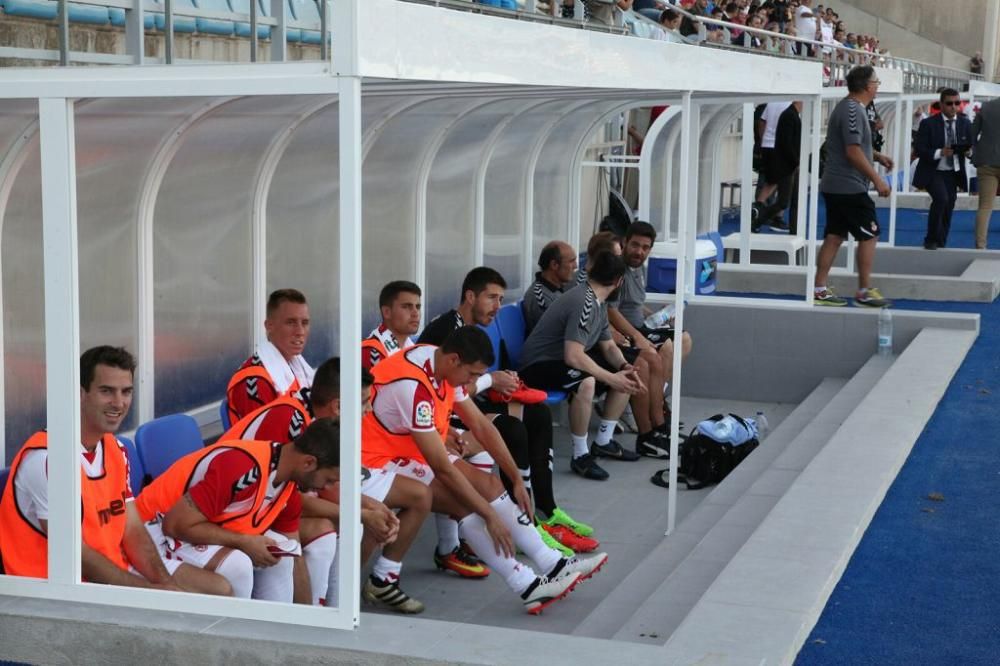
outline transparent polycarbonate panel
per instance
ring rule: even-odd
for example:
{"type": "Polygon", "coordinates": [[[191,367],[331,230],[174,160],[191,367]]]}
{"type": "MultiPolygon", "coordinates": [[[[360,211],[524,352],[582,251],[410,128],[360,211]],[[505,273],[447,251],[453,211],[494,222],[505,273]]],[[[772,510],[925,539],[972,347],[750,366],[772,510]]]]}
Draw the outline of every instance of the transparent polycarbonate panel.
{"type": "MultiPolygon", "coordinates": [[[[46,415],[45,387],[44,286],[42,254],[42,204],[38,139],[36,135],[22,146],[24,158],[18,171],[8,173],[12,181],[10,197],[0,209],[2,217],[2,237],[0,243],[2,252],[5,413],[5,467],[31,433],[44,427],[46,415]]],[[[0,191],[4,191],[6,183],[0,181],[0,191]]]]}
{"type": "Polygon", "coordinates": [[[536,145],[547,124],[566,106],[567,102],[555,102],[540,106],[518,116],[507,128],[498,140],[487,170],[485,186],[485,214],[484,263],[503,274],[508,284],[508,299],[520,298],[524,288],[523,274],[527,265],[533,265],[533,259],[525,256],[522,239],[525,223],[526,187],[528,162],[532,148],[536,145]]]}
{"type": "Polygon", "coordinates": [[[425,160],[432,158],[429,152],[436,138],[461,111],[471,105],[468,100],[439,99],[414,106],[383,124],[366,157],[363,167],[364,234],[363,249],[364,278],[363,289],[364,325],[368,330],[379,321],[377,298],[383,285],[392,280],[415,280],[417,199],[419,171],[425,160]]]}
{"type": "Polygon", "coordinates": [[[214,110],[189,130],[164,177],[157,200],[154,220],[156,367],[156,413],[160,415],[190,409],[221,398],[229,377],[252,350],[252,275],[251,214],[261,161],[272,141],[292,124],[316,98],[284,98],[258,97],[235,100],[214,110]]]}
{"type": "Polygon", "coordinates": [[[426,276],[424,288],[424,302],[425,322],[456,305],[464,275],[474,266],[476,176],[484,166],[484,161],[491,132],[510,114],[525,105],[520,101],[498,101],[475,111],[460,119],[452,126],[433,163],[427,186],[427,221],[426,276]]]}
{"type": "Polygon", "coordinates": [[[668,182],[668,175],[672,176],[673,169],[668,169],[668,165],[676,156],[676,151],[672,154],[668,154],[669,137],[675,133],[681,116],[675,114],[660,131],[653,144],[650,163],[650,188],[648,220],[657,230],[658,238],[665,238],[665,224],[675,193],[675,188],[672,183],[668,182]]]}
{"type": "Polygon", "coordinates": [[[730,123],[742,109],[737,105],[713,105],[703,107],[701,111],[702,134],[699,155],[699,183],[697,205],[697,234],[703,234],[718,229],[718,220],[711,220],[713,204],[718,202],[720,194],[720,183],[715,172],[718,143],[730,123]]]}
{"type": "Polygon", "coordinates": [[[304,354],[314,367],[339,350],[339,308],[340,304],[339,249],[339,136],[337,104],[334,102],[298,127],[276,168],[267,199],[267,291],[290,287],[300,289],[309,300],[311,321],[310,338],[304,354]]]}
{"type": "MultiPolygon", "coordinates": [[[[613,107],[613,103],[604,102],[579,105],[553,128],[542,147],[534,172],[533,228],[532,250],[529,260],[533,267],[544,245],[552,240],[575,241],[568,237],[571,193],[576,175],[573,171],[578,148],[586,135],[593,136],[594,125],[613,107]]],[[[589,214],[593,209],[589,206],[580,210],[585,219],[581,223],[581,234],[588,238],[592,232],[589,214]]],[[[583,199],[592,203],[598,194],[596,188],[583,199]]]]}
{"type": "MultiPolygon", "coordinates": [[[[137,242],[140,199],[150,171],[150,166],[164,137],[172,133],[205,100],[191,99],[147,100],[117,99],[113,100],[89,100],[77,103],[75,118],[76,137],[80,284],[80,324],[81,350],[103,344],[123,346],[134,354],[137,350],[138,321],[137,304],[137,242]]],[[[122,429],[133,429],[137,424],[138,402],[134,402],[122,429]]]]}

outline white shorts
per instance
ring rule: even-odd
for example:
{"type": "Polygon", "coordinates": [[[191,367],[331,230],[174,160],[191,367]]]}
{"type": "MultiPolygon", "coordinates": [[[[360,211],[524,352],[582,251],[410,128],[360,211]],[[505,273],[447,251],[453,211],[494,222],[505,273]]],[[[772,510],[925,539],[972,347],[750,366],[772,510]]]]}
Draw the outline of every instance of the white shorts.
{"type": "MultiPolygon", "coordinates": [[[[413,479],[429,486],[432,482],[435,476],[433,469],[427,463],[408,458],[400,458],[386,465],[381,469],[394,471],[398,475],[413,479]]],[[[451,464],[462,458],[449,452],[448,457],[451,464]]]]}
{"type": "Polygon", "coordinates": [[[393,462],[380,469],[370,469],[362,466],[362,480],[360,489],[362,494],[379,502],[384,502],[387,495],[391,488],[396,476],[393,462]]]}
{"type": "MultiPolygon", "coordinates": [[[[166,536],[163,532],[159,521],[152,521],[146,524],[146,528],[166,567],[171,574],[183,563],[204,569],[216,554],[226,546],[214,545],[195,545],[166,536]]],[[[277,541],[283,541],[288,538],[272,530],[268,530],[265,535],[277,541]]]]}

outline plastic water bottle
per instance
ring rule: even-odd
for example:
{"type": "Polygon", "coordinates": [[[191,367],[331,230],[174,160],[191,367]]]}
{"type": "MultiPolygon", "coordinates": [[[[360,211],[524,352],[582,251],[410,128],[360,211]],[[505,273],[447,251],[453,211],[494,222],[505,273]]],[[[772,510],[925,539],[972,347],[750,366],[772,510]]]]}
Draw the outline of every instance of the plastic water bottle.
{"type": "Polygon", "coordinates": [[[878,315],[878,347],[877,352],[880,357],[888,357],[892,355],[893,349],[893,326],[891,310],[888,308],[881,308],[878,315]]]}
{"type": "Polygon", "coordinates": [[[769,431],[769,426],[766,415],[763,411],[757,411],[755,415],[755,419],[758,431],[758,439],[762,441],[767,435],[769,431]]]}
{"type": "Polygon", "coordinates": [[[676,311],[676,307],[673,303],[668,305],[653,313],[644,320],[644,325],[649,329],[656,329],[665,327],[674,316],[676,311]]]}

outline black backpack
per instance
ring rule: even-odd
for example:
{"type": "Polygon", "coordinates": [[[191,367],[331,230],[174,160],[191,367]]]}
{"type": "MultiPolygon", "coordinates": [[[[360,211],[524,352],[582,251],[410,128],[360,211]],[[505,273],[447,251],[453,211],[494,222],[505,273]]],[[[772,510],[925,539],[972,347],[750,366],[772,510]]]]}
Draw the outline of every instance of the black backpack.
{"type": "MultiPolygon", "coordinates": [[[[695,490],[719,483],[741,462],[759,446],[759,439],[753,438],[739,444],[718,441],[699,431],[696,425],[687,438],[678,444],[680,462],[678,472],[678,480],[684,483],[688,489],[695,490]]],[[[653,475],[650,482],[662,487],[669,487],[669,483],[665,477],[669,469],[659,471],[653,475]]],[[[725,415],[717,414],[708,419],[717,421],[722,419],[725,415]]],[[[729,415],[746,425],[742,418],[734,414],[729,415]]]]}

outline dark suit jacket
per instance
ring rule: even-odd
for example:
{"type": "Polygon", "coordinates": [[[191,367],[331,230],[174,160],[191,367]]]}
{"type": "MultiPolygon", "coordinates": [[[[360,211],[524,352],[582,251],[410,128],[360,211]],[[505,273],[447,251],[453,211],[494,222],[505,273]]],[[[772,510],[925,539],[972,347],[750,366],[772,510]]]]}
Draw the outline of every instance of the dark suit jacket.
{"type": "Polygon", "coordinates": [[[772,163],[773,173],[768,174],[777,180],[792,174],[799,165],[801,148],[801,121],[799,113],[795,106],[791,104],[780,114],[776,129],[774,150],[778,159],[772,163]]]}
{"type": "MultiPolygon", "coordinates": [[[[913,186],[924,189],[929,186],[938,165],[938,160],[934,158],[935,151],[945,146],[945,127],[943,113],[923,119],[919,126],[915,142],[915,147],[919,160],[913,178],[913,186]]],[[[955,118],[955,132],[956,144],[968,146],[972,145],[972,127],[968,118],[964,114],[958,113],[955,118]]],[[[965,167],[965,155],[958,155],[959,163],[959,169],[957,173],[959,187],[964,190],[968,188],[965,167]]]]}
{"type": "Polygon", "coordinates": [[[983,104],[973,123],[973,144],[974,148],[973,163],[977,166],[1000,166],[1000,98],[996,98],[983,104]]]}

